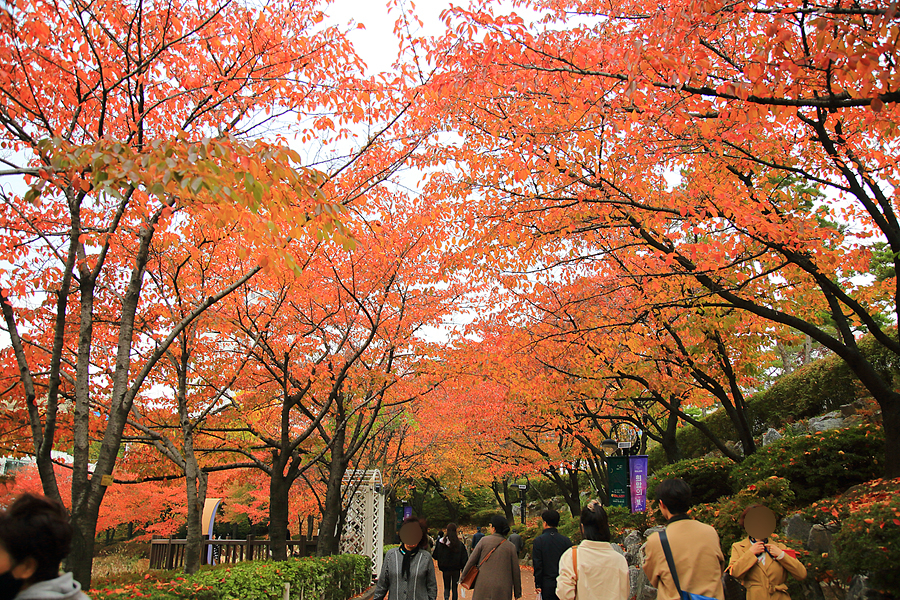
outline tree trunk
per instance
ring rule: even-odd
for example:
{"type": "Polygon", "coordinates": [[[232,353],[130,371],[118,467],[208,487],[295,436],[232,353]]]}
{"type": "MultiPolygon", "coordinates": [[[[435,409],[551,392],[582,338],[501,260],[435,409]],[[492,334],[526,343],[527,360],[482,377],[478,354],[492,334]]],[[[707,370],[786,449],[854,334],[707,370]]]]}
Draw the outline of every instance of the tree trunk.
{"type": "Polygon", "coordinates": [[[289,494],[290,484],[284,476],[283,471],[276,466],[273,470],[270,480],[269,519],[269,538],[273,561],[282,561],[287,560],[287,551],[286,542],[289,523],[289,494]]]}
{"type": "Polygon", "coordinates": [[[317,556],[328,556],[337,554],[339,550],[341,532],[339,528],[341,524],[342,503],[341,484],[347,466],[344,460],[344,446],[346,433],[343,427],[338,427],[334,435],[331,451],[331,457],[324,504],[324,508],[317,547],[317,556]]]}
{"type": "Polygon", "coordinates": [[[202,562],[202,554],[204,549],[203,540],[203,526],[202,519],[206,496],[206,488],[207,474],[202,472],[197,465],[195,456],[191,453],[185,452],[186,466],[185,472],[187,503],[187,534],[184,565],[184,572],[189,575],[197,572],[202,562]]]}
{"type": "Polygon", "coordinates": [[[492,490],[498,503],[501,507],[508,522],[513,523],[514,521],[514,517],[512,511],[512,503],[509,497],[509,490],[508,481],[504,479],[502,481],[495,480],[492,484],[492,490]]]}

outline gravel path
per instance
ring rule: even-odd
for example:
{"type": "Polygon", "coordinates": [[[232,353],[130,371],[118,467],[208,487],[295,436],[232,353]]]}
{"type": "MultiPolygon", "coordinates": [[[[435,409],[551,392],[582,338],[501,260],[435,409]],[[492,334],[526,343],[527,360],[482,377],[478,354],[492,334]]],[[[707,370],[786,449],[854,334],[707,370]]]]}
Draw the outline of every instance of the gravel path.
{"type": "MultiPolygon", "coordinates": [[[[532,567],[522,566],[521,569],[523,600],[535,600],[536,596],[534,585],[534,572],[532,567]]],[[[442,600],[445,598],[443,584],[443,578],[441,573],[435,564],[438,587],[438,600],[442,600]]],[[[459,600],[463,600],[462,593],[465,591],[466,595],[465,600],[471,600],[472,591],[466,591],[461,588],[459,588],[459,600]]]]}

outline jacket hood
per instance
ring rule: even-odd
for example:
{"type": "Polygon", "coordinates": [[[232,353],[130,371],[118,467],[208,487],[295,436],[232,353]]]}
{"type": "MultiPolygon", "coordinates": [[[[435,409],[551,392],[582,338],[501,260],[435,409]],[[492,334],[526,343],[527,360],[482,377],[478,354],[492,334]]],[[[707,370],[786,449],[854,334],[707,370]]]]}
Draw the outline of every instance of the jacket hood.
{"type": "Polygon", "coordinates": [[[82,593],[80,583],[74,580],[71,573],[66,573],[56,578],[36,583],[19,593],[14,600],[85,600],[89,598],[82,593]]]}

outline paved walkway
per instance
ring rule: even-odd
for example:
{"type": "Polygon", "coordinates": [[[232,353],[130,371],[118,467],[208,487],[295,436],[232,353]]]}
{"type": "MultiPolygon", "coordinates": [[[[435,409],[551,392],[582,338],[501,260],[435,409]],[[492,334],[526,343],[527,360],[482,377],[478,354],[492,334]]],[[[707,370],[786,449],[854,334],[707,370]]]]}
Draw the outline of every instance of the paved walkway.
{"type": "MultiPolygon", "coordinates": [[[[535,600],[536,596],[534,585],[534,572],[532,567],[521,566],[522,589],[523,593],[522,600],[535,600]]],[[[443,576],[435,564],[438,587],[438,600],[444,600],[443,576]]],[[[472,592],[459,588],[459,599],[463,600],[462,591],[466,593],[466,600],[471,600],[472,592]]]]}

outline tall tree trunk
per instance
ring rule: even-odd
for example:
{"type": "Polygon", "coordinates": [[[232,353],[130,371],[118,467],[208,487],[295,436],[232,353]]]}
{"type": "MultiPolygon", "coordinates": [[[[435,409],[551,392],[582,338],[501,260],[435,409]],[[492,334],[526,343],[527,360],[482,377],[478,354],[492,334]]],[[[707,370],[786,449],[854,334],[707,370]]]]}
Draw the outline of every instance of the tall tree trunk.
{"type": "MultiPolygon", "coordinates": [[[[197,573],[202,562],[202,555],[204,548],[202,531],[203,527],[202,517],[206,499],[207,481],[207,474],[201,471],[196,461],[191,444],[191,452],[185,452],[185,470],[187,505],[187,534],[184,564],[184,573],[189,574],[197,573]]],[[[188,446],[188,439],[184,440],[188,446]]]]}
{"type": "Polygon", "coordinates": [[[317,547],[317,556],[330,556],[338,553],[340,544],[342,517],[342,495],[341,485],[347,466],[344,459],[345,441],[346,432],[344,427],[338,427],[334,435],[331,450],[331,457],[324,504],[324,508],[317,547]]]}
{"type": "Polygon", "coordinates": [[[498,503],[501,507],[507,520],[511,523],[515,522],[512,510],[512,503],[509,496],[509,490],[508,481],[504,479],[505,480],[493,480],[491,488],[498,503]]]}
{"type": "Polygon", "coordinates": [[[287,560],[287,553],[286,542],[290,516],[289,511],[289,495],[290,483],[283,474],[283,468],[274,467],[270,479],[269,520],[269,538],[273,561],[282,561],[287,560]]]}

